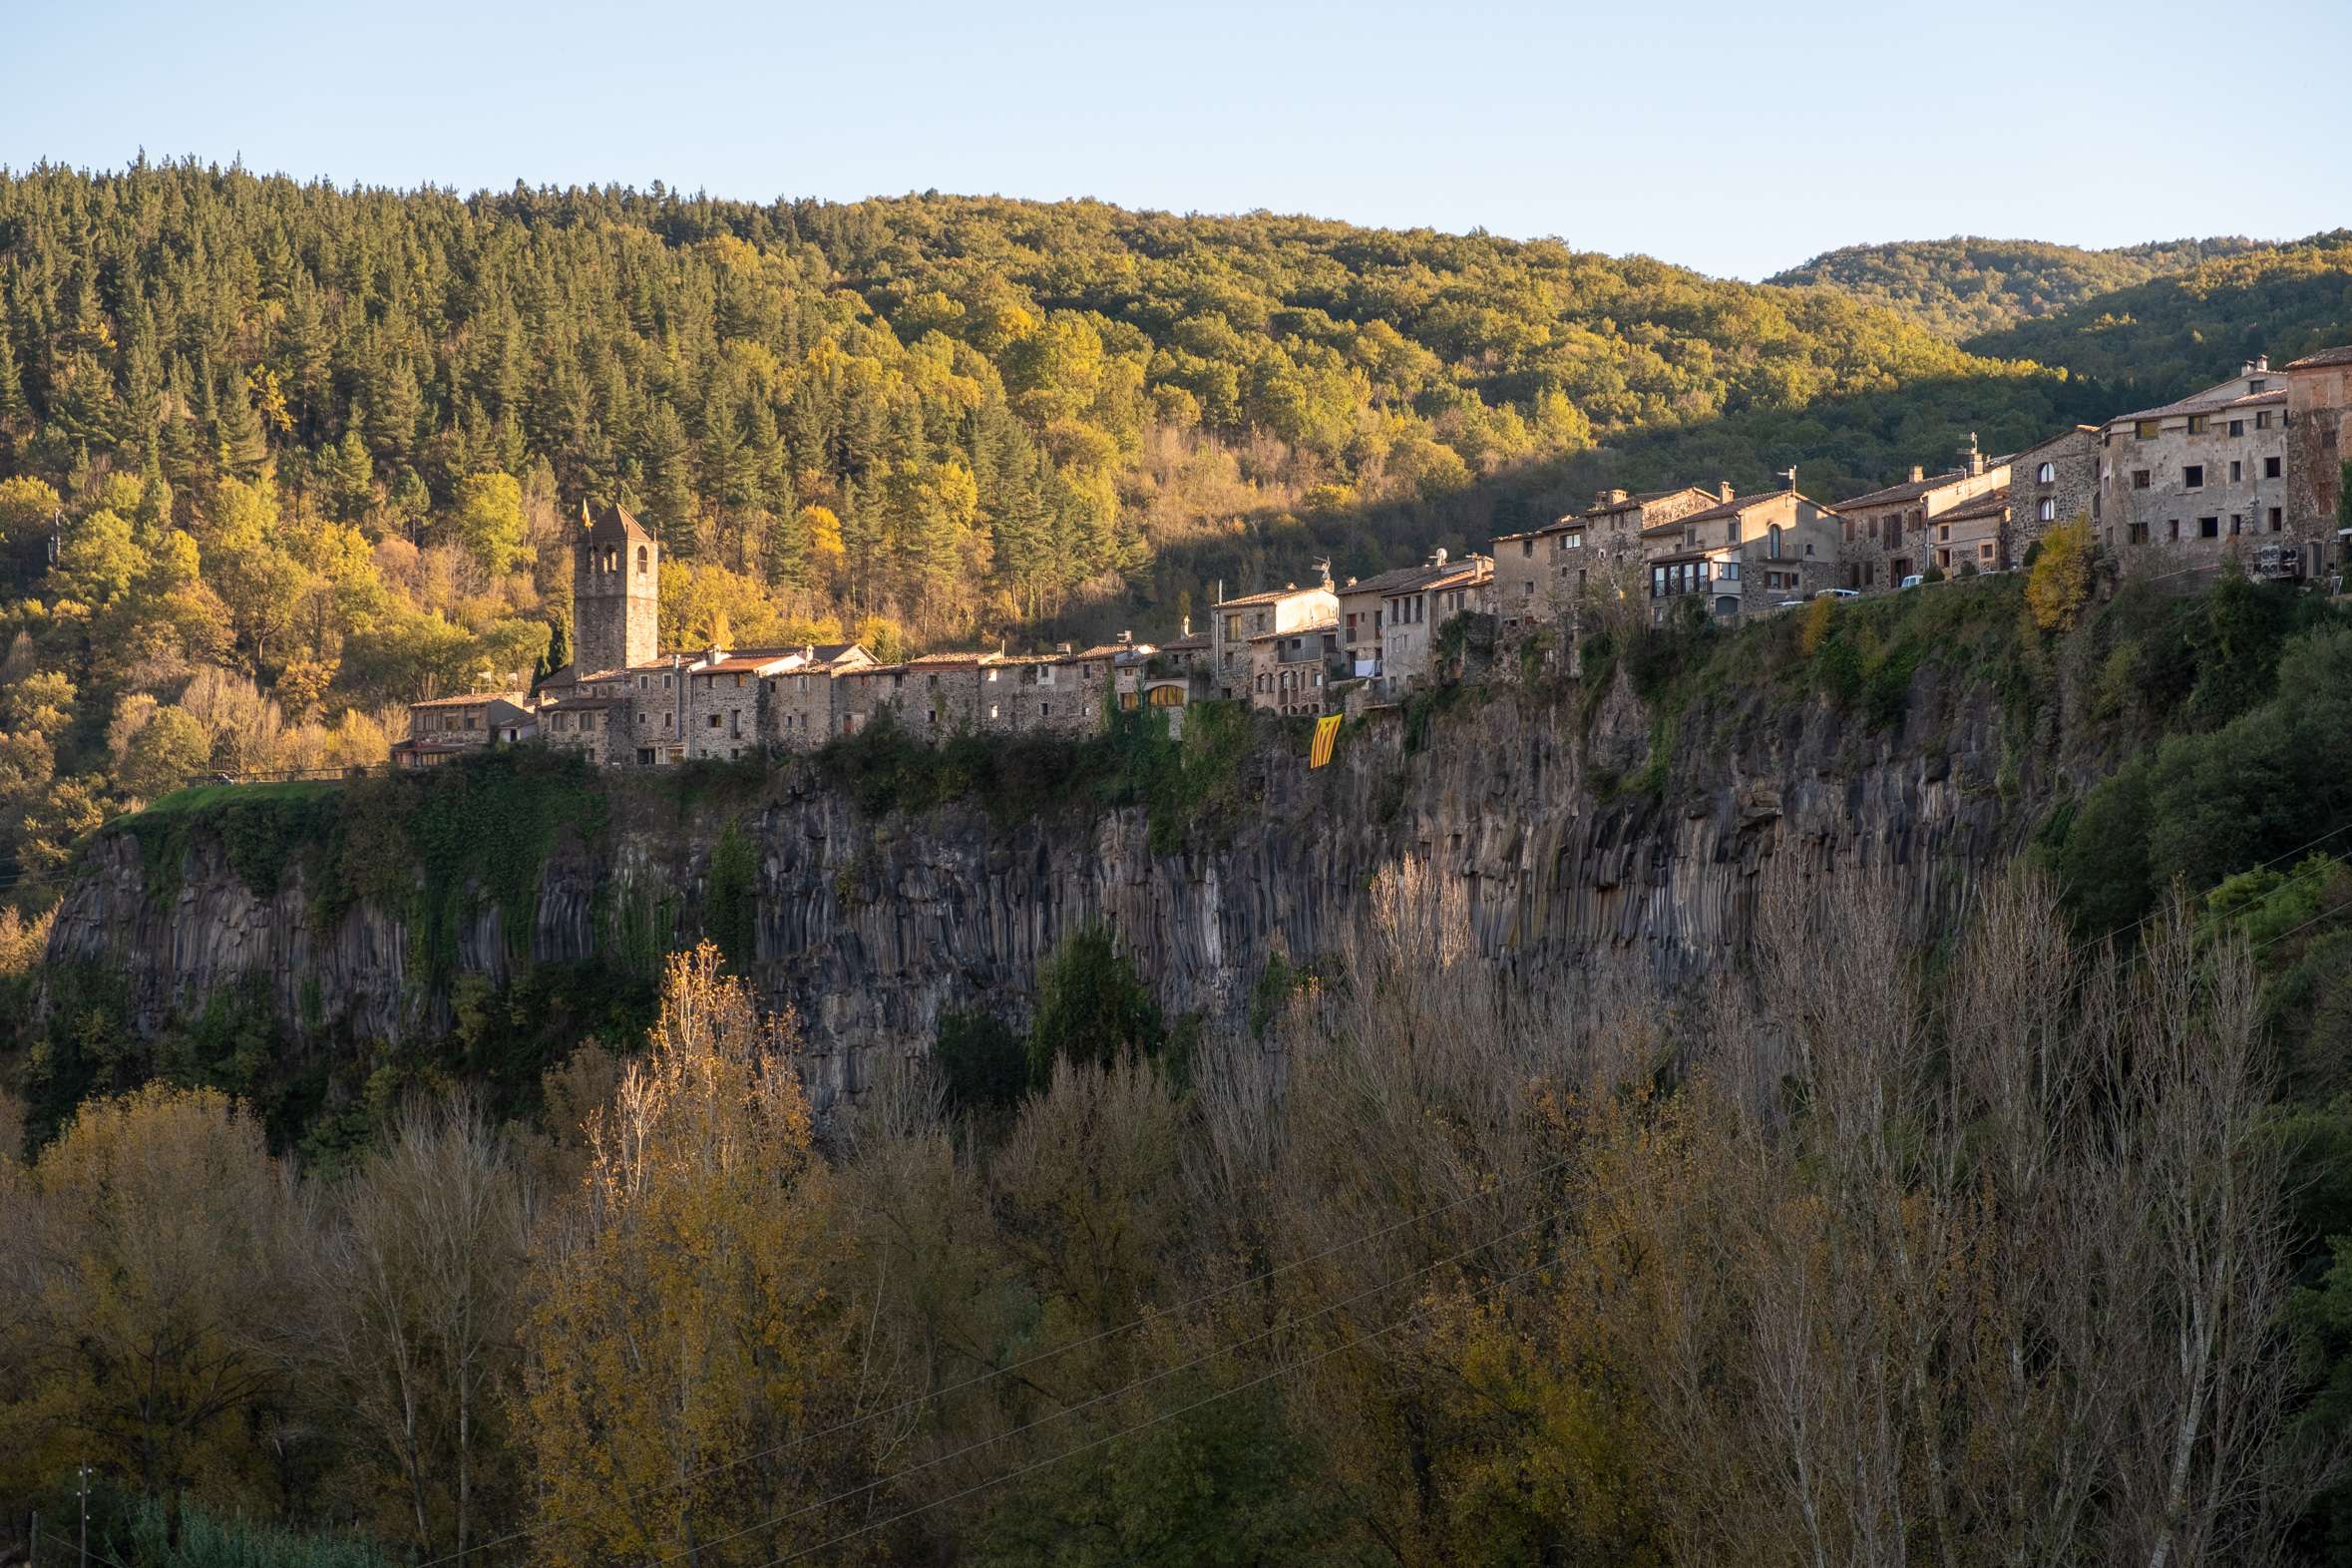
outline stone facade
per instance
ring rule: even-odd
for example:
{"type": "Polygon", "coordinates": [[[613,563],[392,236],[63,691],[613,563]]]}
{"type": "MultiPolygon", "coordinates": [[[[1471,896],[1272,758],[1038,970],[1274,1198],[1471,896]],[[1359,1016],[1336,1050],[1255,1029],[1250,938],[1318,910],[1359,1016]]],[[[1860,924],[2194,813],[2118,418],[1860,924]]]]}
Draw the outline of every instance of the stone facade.
{"type": "Polygon", "coordinates": [[[536,737],[540,719],[527,692],[503,693],[477,693],[419,701],[409,706],[409,736],[392,748],[392,761],[399,767],[412,769],[436,765],[450,756],[490,745],[519,743],[536,737]]]}
{"type": "Polygon", "coordinates": [[[574,541],[573,628],[573,669],[583,675],[629,667],[652,661],[657,655],[659,546],[625,509],[608,505],[591,508],[584,504],[581,531],[574,541]]]}
{"type": "Polygon", "coordinates": [[[632,761],[631,702],[624,696],[572,696],[549,704],[543,711],[544,733],[552,745],[583,752],[590,762],[600,765],[614,765],[632,761]]]}
{"type": "Polygon", "coordinates": [[[1663,623],[1678,604],[1696,595],[1709,614],[1724,619],[1774,608],[1831,586],[1837,569],[1838,515],[1791,489],[1723,501],[1712,507],[1644,530],[1643,537],[1653,622],[1663,623]]]}
{"type": "MultiPolygon", "coordinates": [[[[2316,544],[2329,547],[2321,559],[2335,572],[2343,571],[2342,554],[2334,548],[2344,464],[2352,459],[2352,347],[2338,347],[2295,360],[2285,367],[2288,397],[2287,530],[2307,549],[2316,544]]],[[[2319,568],[2306,574],[2317,577],[2319,568]]]]}
{"type": "Polygon", "coordinates": [[[1337,651],[1337,630],[1329,624],[1264,633],[1250,638],[1247,644],[1251,676],[1249,698],[1253,708],[1289,715],[1311,715],[1323,712],[1328,661],[1337,651]]]}
{"type": "Polygon", "coordinates": [[[1942,512],[1925,529],[1924,553],[1930,569],[1947,579],[2009,570],[2013,517],[2010,489],[2006,487],[1942,512]]]}
{"type": "Polygon", "coordinates": [[[684,730],[689,758],[735,759],[760,752],[763,742],[760,730],[760,705],[765,679],[789,668],[793,659],[779,654],[730,654],[715,649],[684,671],[685,691],[684,730]]]}
{"type": "Polygon", "coordinates": [[[1934,559],[1930,525],[1944,513],[1992,494],[2010,484],[2011,470],[2008,464],[1987,462],[1972,439],[1957,469],[1930,477],[1914,466],[1907,481],[1836,504],[1838,586],[1863,592],[1896,588],[1908,576],[1923,575],[1934,559]]]}
{"type": "Polygon", "coordinates": [[[762,745],[786,751],[814,750],[841,733],[834,714],[834,677],[840,673],[873,665],[873,659],[860,644],[850,643],[806,646],[782,668],[763,675],[759,713],[759,733],[762,745]]]}
{"type": "Polygon", "coordinates": [[[2081,518],[2090,520],[2096,534],[2103,521],[2104,505],[2099,486],[2102,443],[2100,426],[2077,426],[2016,453],[2007,461],[2010,516],[2005,568],[2013,569],[2022,564],[2024,553],[2052,527],[2081,518]]]}
{"type": "Polygon", "coordinates": [[[1525,533],[1499,536],[1491,544],[1490,608],[1506,626],[1563,616],[1574,608],[1600,559],[1639,554],[1642,531],[1720,504],[1725,494],[1693,486],[1638,495],[1617,489],[1600,492],[1592,506],[1544,528],[1525,533]]]}
{"type": "Polygon", "coordinates": [[[1339,614],[1339,597],[1328,578],[1321,585],[1304,589],[1294,586],[1232,599],[1221,599],[1213,606],[1211,631],[1212,645],[1210,666],[1214,695],[1236,699],[1250,694],[1252,672],[1249,659],[1249,639],[1266,633],[1293,630],[1308,626],[1337,626],[1339,614]]]}
{"type": "Polygon", "coordinates": [[[2176,402],[2112,419],[2103,429],[2100,538],[2129,574],[2164,574],[2220,565],[2235,558],[2250,567],[2260,546],[2292,544],[2286,529],[2286,377],[2259,359],[2245,364],[2238,375],[2176,402]]]}

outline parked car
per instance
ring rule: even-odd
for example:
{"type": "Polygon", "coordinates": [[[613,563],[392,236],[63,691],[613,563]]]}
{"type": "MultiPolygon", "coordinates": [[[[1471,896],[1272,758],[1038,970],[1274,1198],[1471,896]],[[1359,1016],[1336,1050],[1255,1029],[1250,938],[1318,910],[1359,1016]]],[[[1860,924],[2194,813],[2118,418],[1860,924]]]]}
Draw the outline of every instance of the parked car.
{"type": "Polygon", "coordinates": [[[1830,598],[1841,599],[1861,596],[1860,591],[1855,589],[1835,588],[1827,588],[1814,591],[1813,598],[1830,598]]]}
{"type": "Polygon", "coordinates": [[[1908,589],[1919,587],[1924,583],[1924,576],[1915,574],[1903,578],[1898,585],[1898,589],[1908,589]]]}

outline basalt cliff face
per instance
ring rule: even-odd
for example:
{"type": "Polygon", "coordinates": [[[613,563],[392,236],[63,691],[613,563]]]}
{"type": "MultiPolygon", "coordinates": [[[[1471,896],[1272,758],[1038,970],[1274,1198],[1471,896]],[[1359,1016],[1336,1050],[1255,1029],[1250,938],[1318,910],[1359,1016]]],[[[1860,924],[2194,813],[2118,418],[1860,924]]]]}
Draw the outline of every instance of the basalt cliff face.
{"type": "Polygon", "coordinates": [[[600,832],[563,835],[541,867],[525,933],[482,900],[452,933],[454,964],[426,982],[404,922],[362,899],[322,919],[296,870],[263,897],[236,874],[218,841],[193,836],[171,893],[158,897],[138,844],[120,832],[93,845],[57,916],[49,958],[120,974],[140,1027],[151,1028],[222,986],[255,987],[288,1025],[353,1037],[395,1038],[448,1025],[450,974],[509,980],[524,966],[615,963],[608,912],[631,888],[665,891],[664,941],[697,930],[716,838],[730,819],[753,851],[758,984],[800,1011],[828,1088],[857,1088],[883,1052],[927,1045],[942,1009],[980,1004],[1022,1018],[1039,965],[1064,935],[1092,920],[1108,923],[1172,1010],[1236,1019],[1272,951],[1308,958],[1337,942],[1407,865],[1460,904],[1478,949],[1502,965],[1629,951],[1672,978],[1718,966],[1744,942],[1760,871],[1778,856],[1820,875],[1887,867],[1922,905],[1948,908],[2015,850],[2059,783],[2040,748],[2013,739],[1987,687],[1922,668],[1898,724],[1880,729],[1819,699],[1702,699],[1661,723],[1620,677],[1581,713],[1575,695],[1504,685],[1416,716],[1387,709],[1351,728],[1332,766],[1310,772],[1295,743],[1263,745],[1243,763],[1244,809],[1193,825],[1174,852],[1158,853],[1141,809],[1074,812],[1006,823],[974,804],[874,817],[806,765],[777,772],[753,803],[698,809],[659,801],[641,780],[609,778],[600,832]]]}

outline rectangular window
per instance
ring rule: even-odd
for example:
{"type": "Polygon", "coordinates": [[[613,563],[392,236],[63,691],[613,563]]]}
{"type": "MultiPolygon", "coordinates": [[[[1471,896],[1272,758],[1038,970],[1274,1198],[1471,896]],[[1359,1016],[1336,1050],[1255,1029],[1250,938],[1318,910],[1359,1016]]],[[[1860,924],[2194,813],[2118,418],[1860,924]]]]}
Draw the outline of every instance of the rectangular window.
{"type": "Polygon", "coordinates": [[[2216,515],[2197,519],[2198,537],[2205,539],[2216,539],[2220,537],[2219,519],[2216,515]]]}
{"type": "Polygon", "coordinates": [[[2227,433],[2232,437],[2241,437],[2244,433],[2244,423],[2242,419],[2233,419],[2228,422],[2227,433]]]}
{"type": "Polygon", "coordinates": [[[2187,421],[2187,433],[2191,435],[2198,435],[2206,433],[2208,428],[2208,416],[2202,415],[2189,415],[2187,421]]]}
{"type": "Polygon", "coordinates": [[[2255,421],[2255,428],[2258,430],[2270,428],[2271,420],[2271,413],[2267,409],[2256,412],[2255,421]]]}
{"type": "Polygon", "coordinates": [[[2233,485],[2242,481],[2242,463],[2237,460],[2232,460],[2229,465],[2229,480],[2233,485]]]}
{"type": "Polygon", "coordinates": [[[2203,465],[2185,465],[2182,470],[2182,488],[2191,489],[2203,488],[2203,465]]]}
{"type": "Polygon", "coordinates": [[[2134,522],[2129,525],[2128,539],[2131,544],[2145,544],[2149,542],[2149,525],[2145,522],[2134,522]]]}
{"type": "Polygon", "coordinates": [[[2272,507],[2267,511],[2267,531],[2271,533],[2279,533],[2282,529],[2282,508],[2272,507]]]}
{"type": "Polygon", "coordinates": [[[2234,538],[2239,536],[2243,531],[2242,527],[2243,521],[2242,515],[2232,514],[2229,521],[2229,535],[2234,538]]]}
{"type": "Polygon", "coordinates": [[[2148,419],[2135,422],[2135,439],[2143,441],[2156,440],[2159,432],[2160,421],[2148,419]]]}
{"type": "Polygon", "coordinates": [[[1521,541],[1523,559],[1531,558],[1534,553],[1534,542],[1532,538],[1521,541]]]}
{"type": "Polygon", "coordinates": [[[708,727],[715,730],[720,726],[721,721],[719,715],[714,712],[708,716],[708,727]]]}
{"type": "Polygon", "coordinates": [[[2180,520],[2168,520],[2168,539],[2177,542],[2180,538],[2180,520]]]}
{"type": "Polygon", "coordinates": [[[2282,459],[2276,456],[2264,458],[2264,478],[2276,479],[2281,477],[2281,469],[2282,459]]]}
{"type": "Polygon", "coordinates": [[[2134,488],[2138,490],[2146,490],[2151,488],[2152,480],[2151,470],[2134,470],[2133,479],[2134,488]]]}

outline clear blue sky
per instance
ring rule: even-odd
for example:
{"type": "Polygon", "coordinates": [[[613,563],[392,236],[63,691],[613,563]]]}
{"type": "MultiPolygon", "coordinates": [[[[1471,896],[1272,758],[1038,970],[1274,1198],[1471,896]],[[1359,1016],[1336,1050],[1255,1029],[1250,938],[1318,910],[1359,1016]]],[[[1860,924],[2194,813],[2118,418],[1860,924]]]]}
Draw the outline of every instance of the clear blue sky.
{"type": "Polygon", "coordinates": [[[2283,238],[2352,222],[2352,2],[2295,0],[2232,8],[2163,0],[2048,6],[2005,0],[1946,6],[1628,0],[1618,5],[1482,3],[1030,4],[598,0],[0,0],[0,165],[121,166],[140,149],[373,185],[651,182],[753,199],[943,191],[1047,197],[1082,196],[1171,210],[1297,210],[1369,223],[1558,235],[1585,249],[1645,252],[1723,275],[1759,276],[1836,244],[1970,232],[2101,245],[2223,232],[2283,238]]]}

